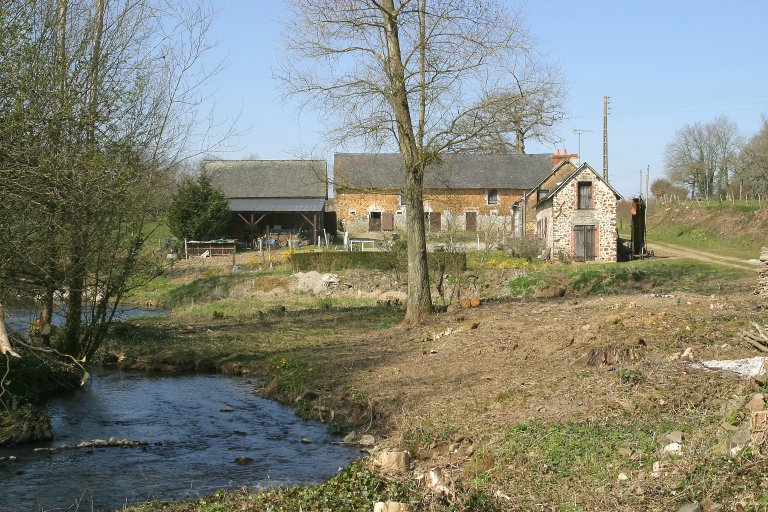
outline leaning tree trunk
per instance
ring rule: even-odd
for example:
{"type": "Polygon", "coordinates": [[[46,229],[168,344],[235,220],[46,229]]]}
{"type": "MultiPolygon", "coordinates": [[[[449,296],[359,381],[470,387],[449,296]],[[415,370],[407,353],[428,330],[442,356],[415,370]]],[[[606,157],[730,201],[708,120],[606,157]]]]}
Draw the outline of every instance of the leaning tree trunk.
{"type": "Polygon", "coordinates": [[[14,357],[20,357],[13,349],[10,342],[5,325],[5,313],[2,304],[0,304],[0,354],[13,356],[14,357]]]}

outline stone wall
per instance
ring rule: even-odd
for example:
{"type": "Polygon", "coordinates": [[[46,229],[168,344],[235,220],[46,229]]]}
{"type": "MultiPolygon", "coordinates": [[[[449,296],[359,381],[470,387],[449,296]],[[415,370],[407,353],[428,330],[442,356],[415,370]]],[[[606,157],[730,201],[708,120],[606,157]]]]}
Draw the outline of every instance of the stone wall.
{"type": "MultiPolygon", "coordinates": [[[[475,212],[477,217],[477,230],[494,229],[511,229],[511,211],[513,202],[521,197],[524,191],[516,189],[498,189],[498,204],[488,204],[488,189],[452,189],[448,190],[432,189],[424,192],[424,204],[426,212],[441,212],[441,231],[452,229],[459,231],[466,231],[466,212],[475,212]]],[[[394,217],[394,231],[405,231],[405,206],[400,205],[400,193],[396,191],[386,191],[381,193],[347,190],[337,190],[335,196],[337,219],[341,221],[343,228],[353,234],[367,232],[369,227],[369,217],[371,212],[392,213],[394,217]]]]}
{"type": "Polygon", "coordinates": [[[763,247],[759,260],[757,293],[762,296],[768,297],[768,247],[763,247]]]}
{"type": "Polygon", "coordinates": [[[542,221],[546,218],[548,223],[546,239],[552,250],[551,258],[572,260],[575,256],[574,239],[574,227],[578,225],[591,225],[596,226],[598,234],[595,241],[595,260],[606,262],[616,261],[616,212],[617,200],[613,191],[588,168],[584,168],[575,176],[546,204],[538,209],[537,221],[542,221]],[[577,206],[578,182],[592,182],[592,208],[579,210],[577,206]]]}
{"type": "Polygon", "coordinates": [[[525,200],[522,207],[525,208],[525,217],[526,221],[525,230],[522,236],[535,236],[538,232],[538,212],[536,207],[537,203],[538,192],[541,188],[550,191],[555,189],[557,185],[565,180],[575,172],[577,168],[572,162],[567,162],[552,172],[537,188],[533,190],[525,200]]]}

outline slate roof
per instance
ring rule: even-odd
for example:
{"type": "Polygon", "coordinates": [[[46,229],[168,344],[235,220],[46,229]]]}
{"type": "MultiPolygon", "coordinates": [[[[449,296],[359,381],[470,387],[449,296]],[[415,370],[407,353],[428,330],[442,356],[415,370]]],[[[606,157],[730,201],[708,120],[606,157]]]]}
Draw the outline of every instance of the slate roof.
{"type": "MultiPolygon", "coordinates": [[[[444,154],[440,156],[440,163],[428,166],[425,172],[424,188],[429,189],[490,188],[505,189],[531,189],[541,182],[552,170],[552,155],[547,153],[526,155],[490,154],[444,154]]],[[[334,187],[339,190],[344,189],[367,190],[393,190],[402,189],[404,182],[404,171],[400,154],[389,153],[372,154],[350,153],[336,153],[334,160],[334,187]]]]}
{"type": "Polygon", "coordinates": [[[236,212],[323,212],[325,204],[325,199],[321,198],[232,198],[230,201],[230,211],[236,212]]]}
{"type": "Polygon", "coordinates": [[[214,185],[218,186],[230,198],[327,198],[327,163],[323,160],[210,160],[202,162],[201,167],[209,172],[214,185]]]}

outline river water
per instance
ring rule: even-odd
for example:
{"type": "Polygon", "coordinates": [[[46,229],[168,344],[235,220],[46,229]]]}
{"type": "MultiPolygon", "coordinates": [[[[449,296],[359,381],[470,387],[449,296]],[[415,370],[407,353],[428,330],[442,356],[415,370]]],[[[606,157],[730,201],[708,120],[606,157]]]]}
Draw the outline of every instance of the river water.
{"type": "Polygon", "coordinates": [[[81,389],[48,401],[55,438],[48,446],[70,445],[89,440],[115,438],[148,441],[148,446],[112,447],[67,450],[51,453],[34,452],[31,446],[0,450],[0,456],[16,455],[18,461],[0,463],[0,511],[65,510],[103,510],[157,498],[176,500],[212,494],[217,489],[255,488],[276,484],[321,482],[360,455],[357,450],[333,444],[336,438],[327,433],[326,425],[300,420],[289,408],[253,395],[254,384],[247,379],[213,375],[197,375],[172,377],[123,372],[95,373],[92,382],[81,389]],[[250,457],[254,461],[246,465],[234,464],[235,457],[250,457]]]}
{"type": "MultiPolygon", "coordinates": [[[[5,321],[8,328],[22,335],[26,335],[30,324],[35,317],[35,311],[29,307],[19,307],[15,308],[11,306],[6,312],[6,317],[5,321]]],[[[167,310],[155,308],[147,308],[136,306],[129,304],[119,304],[115,312],[114,320],[117,321],[133,319],[144,317],[162,316],[168,314],[167,310]]],[[[66,320],[65,312],[60,308],[54,308],[51,321],[53,325],[59,327],[63,327],[66,320]]],[[[86,322],[90,320],[85,311],[83,314],[83,321],[86,322]]]]}

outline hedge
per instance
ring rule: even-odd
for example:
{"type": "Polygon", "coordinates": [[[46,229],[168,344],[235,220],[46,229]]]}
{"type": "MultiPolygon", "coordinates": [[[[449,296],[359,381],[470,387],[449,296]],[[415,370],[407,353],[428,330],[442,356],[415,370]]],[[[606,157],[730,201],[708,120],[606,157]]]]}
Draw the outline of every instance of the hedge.
{"type": "MultiPolygon", "coordinates": [[[[404,272],[407,268],[406,254],[389,252],[330,251],[328,252],[295,253],[290,256],[290,261],[295,271],[306,271],[331,272],[346,269],[372,269],[385,271],[398,269],[404,272]]],[[[442,264],[447,271],[454,272],[466,270],[467,262],[466,253],[457,253],[437,252],[428,254],[429,268],[433,271],[442,264]]]]}

